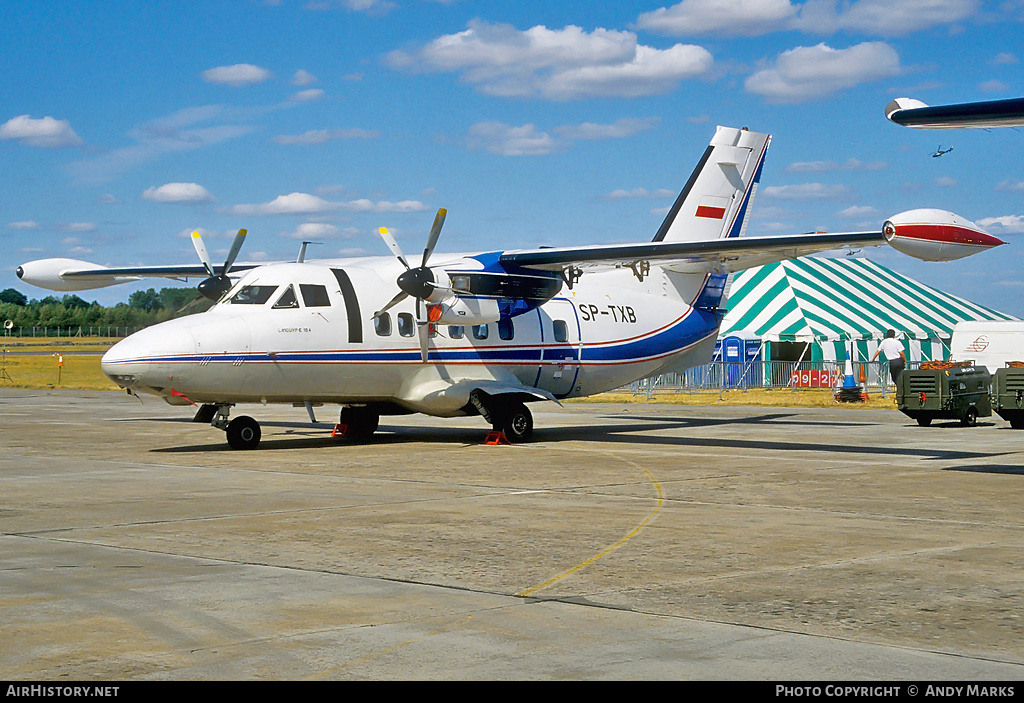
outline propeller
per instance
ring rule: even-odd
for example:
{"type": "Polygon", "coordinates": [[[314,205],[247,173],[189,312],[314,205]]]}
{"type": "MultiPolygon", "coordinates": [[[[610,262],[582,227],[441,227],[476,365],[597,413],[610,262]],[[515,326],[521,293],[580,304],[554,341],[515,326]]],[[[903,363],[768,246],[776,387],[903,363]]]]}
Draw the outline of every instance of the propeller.
{"type": "Polygon", "coordinates": [[[219,276],[215,271],[205,245],[197,231],[192,232],[192,241],[195,249],[209,276],[198,285],[199,293],[208,299],[216,301],[230,289],[232,284],[228,274],[244,242],[244,238],[247,233],[247,229],[240,229],[236,235],[229,251],[222,270],[219,276]]]}
{"type": "Polygon", "coordinates": [[[436,283],[433,273],[427,264],[436,245],[447,213],[446,209],[442,208],[438,211],[428,236],[419,267],[414,268],[410,266],[396,240],[387,228],[381,226],[378,231],[383,240],[406,270],[398,278],[396,282],[400,290],[383,308],[374,314],[375,318],[409,297],[416,298],[416,320],[422,360],[426,364],[428,356],[429,318],[424,304],[435,290],[449,290],[436,283]]]}

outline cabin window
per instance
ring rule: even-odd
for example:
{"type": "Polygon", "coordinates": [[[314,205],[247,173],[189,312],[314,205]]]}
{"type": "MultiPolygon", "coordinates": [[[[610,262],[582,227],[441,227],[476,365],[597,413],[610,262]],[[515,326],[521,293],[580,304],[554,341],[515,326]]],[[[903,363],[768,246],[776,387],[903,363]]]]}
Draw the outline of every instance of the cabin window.
{"type": "Polygon", "coordinates": [[[514,337],[514,326],[511,318],[501,318],[497,324],[499,337],[503,340],[512,340],[514,337]]]}
{"type": "Polygon", "coordinates": [[[488,339],[488,325],[484,324],[485,325],[476,325],[472,327],[473,335],[475,339],[479,340],[488,339]]]}
{"type": "Polygon", "coordinates": [[[438,333],[438,327],[432,323],[428,323],[428,337],[433,338],[437,337],[438,333]]]}
{"type": "Polygon", "coordinates": [[[264,305],[267,302],[279,286],[253,285],[242,287],[228,302],[232,304],[264,305]]]}
{"type": "Polygon", "coordinates": [[[555,342],[567,342],[568,338],[568,332],[567,323],[563,320],[553,320],[553,331],[555,342]]]}
{"type": "Polygon", "coordinates": [[[272,307],[274,309],[281,309],[298,308],[299,304],[295,294],[294,287],[290,284],[281,296],[277,300],[272,307]]]}
{"type": "Polygon", "coordinates": [[[398,330],[400,335],[404,337],[413,337],[416,333],[416,324],[412,314],[410,313],[398,313],[398,330]]]}
{"type": "Polygon", "coordinates": [[[386,312],[377,315],[374,319],[374,323],[375,331],[378,336],[390,336],[392,333],[392,326],[390,314],[386,312]]]}
{"type": "Polygon", "coordinates": [[[463,326],[449,326],[448,329],[449,337],[452,339],[462,339],[465,333],[463,326]]]}
{"type": "Polygon", "coordinates": [[[309,307],[327,307],[331,305],[326,286],[309,284],[300,284],[300,290],[302,297],[304,306],[309,307]]]}

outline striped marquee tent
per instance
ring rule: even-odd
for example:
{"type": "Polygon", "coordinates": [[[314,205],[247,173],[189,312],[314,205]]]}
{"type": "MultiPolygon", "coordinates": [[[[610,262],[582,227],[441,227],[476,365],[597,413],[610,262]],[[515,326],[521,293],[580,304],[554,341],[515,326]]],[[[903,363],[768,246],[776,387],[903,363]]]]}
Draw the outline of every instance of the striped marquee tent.
{"type": "Polygon", "coordinates": [[[756,267],[737,274],[732,284],[720,338],[735,335],[760,338],[764,343],[764,361],[779,357],[772,353],[772,342],[802,342],[811,344],[802,354],[805,361],[843,361],[852,341],[854,361],[870,360],[888,329],[895,329],[910,361],[947,359],[953,327],[957,322],[969,320],[1011,320],[1015,318],[931,288],[865,259],[853,258],[832,259],[804,258],[756,267]]]}

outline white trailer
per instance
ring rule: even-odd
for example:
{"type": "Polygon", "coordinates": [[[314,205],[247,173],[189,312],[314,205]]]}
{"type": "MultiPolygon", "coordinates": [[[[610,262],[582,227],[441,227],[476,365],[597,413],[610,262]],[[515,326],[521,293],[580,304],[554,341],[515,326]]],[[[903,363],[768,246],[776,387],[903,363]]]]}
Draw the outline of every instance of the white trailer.
{"type": "Polygon", "coordinates": [[[1015,320],[1011,321],[967,321],[957,323],[954,328],[950,346],[952,360],[959,361],[973,360],[976,366],[985,366],[993,374],[1012,360],[1024,362],[1024,321],[1015,320]]]}

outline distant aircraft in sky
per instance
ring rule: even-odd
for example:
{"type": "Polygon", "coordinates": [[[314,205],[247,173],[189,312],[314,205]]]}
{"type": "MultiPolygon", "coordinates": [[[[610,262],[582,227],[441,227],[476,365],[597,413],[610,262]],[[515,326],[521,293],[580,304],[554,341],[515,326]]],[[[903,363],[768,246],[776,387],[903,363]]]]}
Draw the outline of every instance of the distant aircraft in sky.
{"type": "Polygon", "coordinates": [[[921,129],[1016,127],[1024,125],[1024,98],[930,106],[918,100],[907,98],[898,98],[891,101],[885,108],[886,118],[899,125],[921,129]]]}
{"type": "Polygon", "coordinates": [[[943,150],[940,144],[937,149],[932,155],[933,158],[937,158],[954,150],[952,146],[947,149],[943,150]]]}

